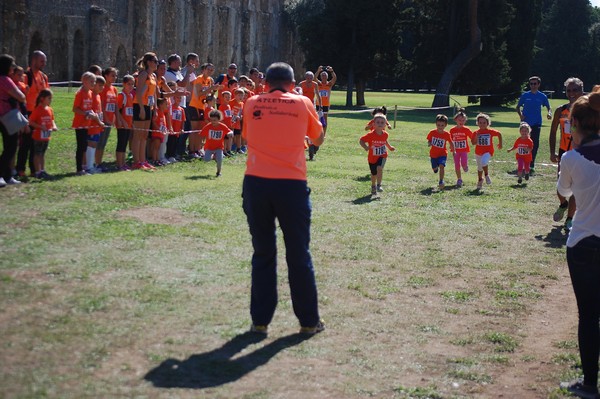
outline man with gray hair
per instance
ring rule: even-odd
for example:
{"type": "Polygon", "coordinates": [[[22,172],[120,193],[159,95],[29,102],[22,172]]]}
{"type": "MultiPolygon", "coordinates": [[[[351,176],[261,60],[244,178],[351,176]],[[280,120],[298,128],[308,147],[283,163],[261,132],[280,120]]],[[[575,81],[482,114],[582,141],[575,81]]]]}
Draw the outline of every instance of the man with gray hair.
{"type": "Polygon", "coordinates": [[[271,65],[266,71],[266,87],[267,93],[251,97],[244,105],[242,135],[248,142],[248,153],[243,188],[243,208],[246,215],[253,243],[251,297],[250,310],[252,321],[251,331],[266,334],[277,304],[277,277],[276,218],[284,237],[289,284],[294,312],[300,323],[300,333],[312,335],[323,330],[324,326],[319,314],[316,282],[309,248],[311,215],[310,192],[306,179],[306,161],[304,153],[305,137],[309,137],[317,146],[324,142],[323,129],[313,104],[309,99],[291,92],[294,81],[294,71],[288,64],[279,62],[271,65]]]}

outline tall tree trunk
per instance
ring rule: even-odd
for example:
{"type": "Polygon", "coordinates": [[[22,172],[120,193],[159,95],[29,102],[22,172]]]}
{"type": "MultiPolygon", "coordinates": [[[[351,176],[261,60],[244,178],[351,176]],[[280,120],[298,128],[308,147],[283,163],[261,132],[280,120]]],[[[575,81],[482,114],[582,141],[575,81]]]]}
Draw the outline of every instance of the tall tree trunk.
{"type": "Polygon", "coordinates": [[[346,107],[352,107],[353,105],[353,99],[354,77],[354,66],[350,64],[348,71],[347,91],[346,94],[346,107]]]}
{"type": "Polygon", "coordinates": [[[365,101],[365,97],[366,81],[363,79],[357,79],[356,84],[356,105],[359,106],[363,106],[367,103],[365,101]]]}
{"type": "Polygon", "coordinates": [[[449,95],[454,81],[465,67],[480,53],[482,48],[481,31],[478,25],[478,0],[469,0],[468,10],[470,34],[470,41],[468,46],[460,52],[446,68],[438,84],[432,106],[433,107],[449,106],[449,95]]]}

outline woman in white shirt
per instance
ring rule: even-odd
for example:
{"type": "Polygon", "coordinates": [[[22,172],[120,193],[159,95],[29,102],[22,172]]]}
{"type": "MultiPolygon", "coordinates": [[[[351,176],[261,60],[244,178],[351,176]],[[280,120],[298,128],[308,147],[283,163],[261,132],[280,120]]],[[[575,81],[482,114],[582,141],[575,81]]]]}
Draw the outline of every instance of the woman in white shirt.
{"type": "Polygon", "coordinates": [[[596,92],[579,98],[571,107],[571,129],[574,149],[563,154],[557,188],[559,193],[567,199],[573,194],[577,199],[577,209],[573,221],[573,226],[567,241],[567,260],[579,313],[578,339],[581,360],[584,377],[582,381],[578,381],[569,386],[568,390],[581,397],[590,398],[600,398],[597,387],[600,351],[600,173],[600,93],[596,92]]]}

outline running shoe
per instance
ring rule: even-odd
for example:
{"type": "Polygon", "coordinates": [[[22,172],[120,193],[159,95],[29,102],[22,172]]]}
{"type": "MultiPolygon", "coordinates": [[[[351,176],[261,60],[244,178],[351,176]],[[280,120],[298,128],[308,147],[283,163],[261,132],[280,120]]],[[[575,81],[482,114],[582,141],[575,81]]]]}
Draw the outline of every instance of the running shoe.
{"type": "Polygon", "coordinates": [[[567,231],[571,231],[572,229],[573,221],[572,223],[572,218],[567,218],[565,222],[565,228],[567,231]]]}
{"type": "Polygon", "coordinates": [[[483,179],[479,179],[477,185],[477,189],[480,190],[482,189],[483,185],[483,179]]]}
{"type": "Polygon", "coordinates": [[[530,174],[528,173],[526,173],[525,176],[525,180],[529,180],[529,178],[530,174]]]}
{"type": "Polygon", "coordinates": [[[564,203],[566,204],[562,204],[558,207],[553,216],[553,220],[556,222],[562,220],[568,208],[568,203],[564,203]]]}
{"type": "Polygon", "coordinates": [[[301,327],[299,331],[300,334],[310,335],[314,335],[320,332],[324,331],[325,327],[324,321],[320,320],[317,324],[316,326],[310,327],[301,327]]]}
{"type": "Polygon", "coordinates": [[[268,332],[268,326],[266,325],[258,325],[252,324],[250,328],[250,332],[262,334],[266,335],[268,332]]]}
{"type": "Polygon", "coordinates": [[[490,175],[486,175],[485,178],[486,184],[490,185],[492,182],[490,177],[488,176],[490,175]]]}
{"type": "Polygon", "coordinates": [[[3,179],[5,178],[0,177],[0,188],[5,187],[7,184],[5,180],[3,179]]]}
{"type": "Polygon", "coordinates": [[[566,388],[566,390],[580,398],[587,399],[600,399],[600,395],[596,386],[584,385],[582,380],[578,380],[570,384],[566,383],[561,383],[560,386],[562,388],[566,388]]]}
{"type": "Polygon", "coordinates": [[[381,185],[377,185],[377,191],[379,192],[383,192],[384,190],[382,186],[381,185]]]}
{"type": "Polygon", "coordinates": [[[521,184],[523,180],[520,176],[518,179],[518,184],[521,184]]]}
{"type": "Polygon", "coordinates": [[[463,181],[462,179],[458,179],[456,185],[459,188],[463,186],[463,181]]]}
{"type": "Polygon", "coordinates": [[[445,186],[445,184],[443,180],[441,180],[440,179],[439,184],[438,186],[440,190],[443,190],[445,186]]]}
{"type": "Polygon", "coordinates": [[[85,170],[81,170],[77,172],[77,176],[85,176],[89,174],[85,171],[85,170]]]}

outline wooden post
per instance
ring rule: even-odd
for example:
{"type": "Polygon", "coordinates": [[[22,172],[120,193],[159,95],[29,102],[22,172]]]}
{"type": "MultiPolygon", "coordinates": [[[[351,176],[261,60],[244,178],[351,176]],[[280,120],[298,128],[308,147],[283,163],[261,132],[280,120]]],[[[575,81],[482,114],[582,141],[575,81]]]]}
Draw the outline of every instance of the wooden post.
{"type": "Polygon", "coordinates": [[[399,106],[395,105],[394,116],[394,124],[393,126],[395,130],[396,127],[397,113],[397,109],[398,107],[399,106]]]}

